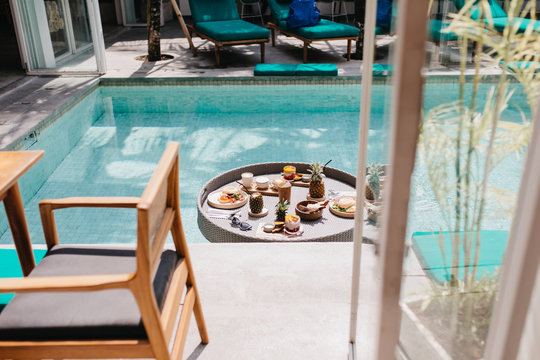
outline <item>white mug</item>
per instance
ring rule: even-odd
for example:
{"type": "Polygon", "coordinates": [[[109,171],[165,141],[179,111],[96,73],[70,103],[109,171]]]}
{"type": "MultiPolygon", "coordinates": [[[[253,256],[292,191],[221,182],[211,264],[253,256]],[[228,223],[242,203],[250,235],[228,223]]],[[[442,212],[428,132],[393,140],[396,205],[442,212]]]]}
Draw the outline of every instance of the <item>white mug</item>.
{"type": "Polygon", "coordinates": [[[250,188],[252,186],[253,182],[253,173],[249,172],[246,172],[241,174],[242,179],[242,183],[246,188],[250,188]]]}

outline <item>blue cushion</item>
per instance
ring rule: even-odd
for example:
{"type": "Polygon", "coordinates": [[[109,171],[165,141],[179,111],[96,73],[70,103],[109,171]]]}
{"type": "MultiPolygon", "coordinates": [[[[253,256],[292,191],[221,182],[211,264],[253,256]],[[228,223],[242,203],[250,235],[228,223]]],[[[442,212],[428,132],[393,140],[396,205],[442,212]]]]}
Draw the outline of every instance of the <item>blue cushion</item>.
{"type": "Polygon", "coordinates": [[[240,20],[230,20],[228,21],[212,21],[197,23],[195,26],[197,30],[217,41],[227,41],[248,40],[269,38],[270,34],[269,30],[246,21],[240,20]]]}
{"type": "Polygon", "coordinates": [[[355,37],[359,35],[359,29],[349,25],[338,23],[325,19],[321,19],[320,22],[313,26],[303,27],[295,29],[288,26],[285,20],[280,21],[277,25],[284,30],[301,36],[311,40],[350,37],[355,37]]]}
{"type": "Polygon", "coordinates": [[[189,4],[192,16],[193,23],[198,24],[196,23],[209,21],[232,20],[240,19],[237,6],[236,5],[235,0],[189,0],[189,4]]]}

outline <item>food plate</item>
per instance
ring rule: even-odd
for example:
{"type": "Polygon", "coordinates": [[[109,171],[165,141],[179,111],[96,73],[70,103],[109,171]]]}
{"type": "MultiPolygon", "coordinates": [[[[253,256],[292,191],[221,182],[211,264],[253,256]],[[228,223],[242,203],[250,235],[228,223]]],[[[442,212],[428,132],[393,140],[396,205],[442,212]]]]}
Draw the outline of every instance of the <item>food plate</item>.
{"type": "Polygon", "coordinates": [[[216,208],[225,209],[233,209],[241,207],[248,202],[248,197],[247,193],[243,191],[238,192],[243,195],[243,200],[232,203],[221,203],[219,200],[222,195],[222,189],[213,192],[208,195],[207,200],[209,205],[216,208]]]}
{"type": "MultiPolygon", "coordinates": [[[[354,210],[351,212],[347,212],[340,210],[339,206],[338,205],[339,201],[345,198],[352,198],[356,203],[356,197],[350,196],[341,196],[334,199],[330,202],[329,207],[330,212],[331,212],[337,216],[348,218],[354,218],[355,212],[354,210]]],[[[353,205],[353,209],[356,206],[354,205],[353,205]]]]}

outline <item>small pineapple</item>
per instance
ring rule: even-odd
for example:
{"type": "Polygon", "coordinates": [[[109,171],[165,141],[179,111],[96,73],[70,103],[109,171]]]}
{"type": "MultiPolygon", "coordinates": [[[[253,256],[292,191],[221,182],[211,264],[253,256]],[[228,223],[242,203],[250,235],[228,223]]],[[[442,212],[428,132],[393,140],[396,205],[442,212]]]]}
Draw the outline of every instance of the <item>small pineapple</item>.
{"type": "Polygon", "coordinates": [[[366,200],[370,200],[374,201],[379,199],[380,191],[380,179],[383,173],[383,167],[379,164],[373,163],[367,166],[367,171],[365,192],[365,196],[366,200]]]}
{"type": "Polygon", "coordinates": [[[285,217],[287,213],[287,211],[289,207],[289,202],[285,200],[277,203],[275,208],[276,210],[276,221],[280,221],[283,222],[285,221],[285,217]]]}
{"type": "Polygon", "coordinates": [[[316,161],[310,165],[310,168],[308,170],[311,174],[309,190],[309,196],[313,198],[325,198],[325,186],[324,182],[322,178],[322,174],[324,170],[324,166],[320,162],[316,161]]]}
{"type": "Polygon", "coordinates": [[[263,200],[263,196],[259,193],[254,193],[250,196],[249,200],[249,204],[250,210],[253,214],[260,214],[262,211],[264,204],[263,200]]]}

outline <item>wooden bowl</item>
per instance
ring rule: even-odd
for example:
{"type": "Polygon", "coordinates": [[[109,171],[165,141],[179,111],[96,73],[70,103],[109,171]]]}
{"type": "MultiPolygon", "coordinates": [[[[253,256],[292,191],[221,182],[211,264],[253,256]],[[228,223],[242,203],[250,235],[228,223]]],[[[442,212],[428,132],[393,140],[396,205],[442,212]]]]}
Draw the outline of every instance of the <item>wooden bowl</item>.
{"type": "Polygon", "coordinates": [[[306,206],[309,204],[316,204],[317,202],[318,201],[305,200],[297,203],[295,209],[296,215],[298,215],[302,220],[306,220],[311,221],[319,219],[322,215],[324,209],[321,209],[317,211],[309,213],[301,210],[299,210],[299,205],[302,206],[306,206]]]}

